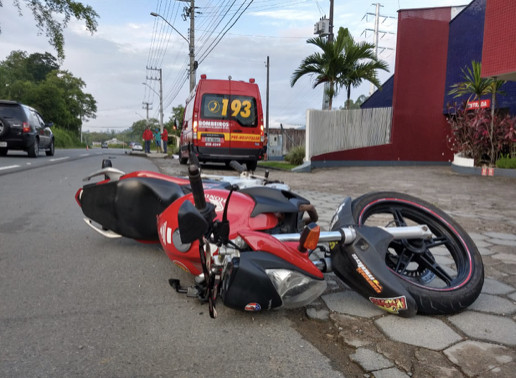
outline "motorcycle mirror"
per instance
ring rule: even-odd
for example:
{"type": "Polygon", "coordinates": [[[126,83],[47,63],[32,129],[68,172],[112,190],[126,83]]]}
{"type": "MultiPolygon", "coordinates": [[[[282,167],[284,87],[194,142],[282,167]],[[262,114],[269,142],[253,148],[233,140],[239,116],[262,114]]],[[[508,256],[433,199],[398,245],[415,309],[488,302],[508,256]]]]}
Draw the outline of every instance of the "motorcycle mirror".
{"type": "Polygon", "coordinates": [[[190,243],[201,238],[208,230],[208,222],[190,201],[185,201],[180,207],[178,213],[178,218],[179,232],[182,243],[190,243]]]}
{"type": "Polygon", "coordinates": [[[320,232],[320,228],[317,224],[313,222],[305,226],[301,234],[298,247],[299,251],[304,253],[308,250],[314,250],[317,246],[319,239],[320,232]]]}

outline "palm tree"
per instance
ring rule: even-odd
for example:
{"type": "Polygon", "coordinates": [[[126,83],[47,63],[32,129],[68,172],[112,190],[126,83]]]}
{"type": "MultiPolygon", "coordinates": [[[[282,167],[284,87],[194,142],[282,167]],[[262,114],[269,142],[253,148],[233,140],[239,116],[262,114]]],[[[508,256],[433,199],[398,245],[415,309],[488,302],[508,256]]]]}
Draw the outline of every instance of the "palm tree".
{"type": "Polygon", "coordinates": [[[341,35],[334,41],[329,41],[321,37],[307,39],[307,43],[315,45],[321,49],[323,53],[315,53],[310,55],[303,60],[298,68],[294,72],[291,78],[291,86],[294,86],[297,81],[303,76],[308,74],[312,75],[316,75],[313,88],[317,87],[320,83],[329,83],[329,88],[327,92],[329,99],[329,109],[332,110],[332,101],[337,93],[336,85],[339,73],[338,67],[340,67],[342,59],[342,53],[344,42],[341,35]]]}
{"type": "MultiPolygon", "coordinates": [[[[473,60],[471,63],[472,67],[461,68],[463,81],[452,85],[451,89],[448,93],[452,95],[456,98],[469,94],[468,103],[472,98],[480,101],[482,96],[490,94],[491,96],[491,110],[490,131],[489,135],[491,147],[490,159],[493,165],[495,161],[495,156],[493,139],[494,131],[494,120],[496,101],[496,94],[502,94],[501,88],[505,83],[505,81],[491,78],[481,78],[481,63],[473,60]]],[[[479,106],[477,110],[481,110],[479,106]]]]}
{"type": "Polygon", "coordinates": [[[347,97],[345,106],[346,110],[350,101],[351,88],[359,86],[365,79],[378,88],[382,88],[377,76],[377,70],[383,70],[388,72],[387,63],[381,60],[378,60],[374,51],[374,44],[364,42],[356,43],[347,28],[340,27],[338,33],[344,41],[343,59],[339,68],[339,73],[338,84],[346,88],[347,97]]]}
{"type": "Polygon", "coordinates": [[[344,86],[347,91],[347,102],[349,101],[351,88],[360,84],[363,80],[367,80],[379,87],[381,87],[376,75],[376,69],[387,70],[387,64],[377,59],[373,51],[374,45],[364,42],[360,43],[356,43],[349,32],[347,28],[340,27],[337,34],[337,38],[333,41],[329,41],[321,37],[313,38],[306,41],[320,48],[323,53],[315,53],[304,59],[300,65],[294,72],[291,79],[291,87],[295,84],[299,78],[307,74],[316,75],[313,87],[315,87],[322,83],[329,82],[329,88],[327,93],[329,97],[329,109],[332,109],[332,101],[338,92],[339,87],[344,86]]]}
{"type": "Polygon", "coordinates": [[[491,93],[491,79],[481,78],[481,63],[473,60],[471,63],[472,67],[466,67],[461,69],[463,81],[455,84],[451,85],[451,89],[448,93],[456,98],[461,97],[465,95],[469,95],[468,100],[468,103],[471,99],[480,101],[481,97],[491,93]]]}

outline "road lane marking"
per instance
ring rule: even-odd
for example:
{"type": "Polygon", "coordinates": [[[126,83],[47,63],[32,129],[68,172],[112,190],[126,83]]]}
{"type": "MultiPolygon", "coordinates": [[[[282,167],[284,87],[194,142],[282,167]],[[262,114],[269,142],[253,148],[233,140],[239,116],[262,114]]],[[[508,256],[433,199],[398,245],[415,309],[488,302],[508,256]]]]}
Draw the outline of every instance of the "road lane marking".
{"type": "Polygon", "coordinates": [[[80,157],[83,157],[90,156],[90,154],[81,154],[80,157]]]}
{"type": "Polygon", "coordinates": [[[18,168],[21,166],[17,165],[12,165],[10,166],[0,167],[0,170],[4,170],[18,168]]]}
{"type": "Polygon", "coordinates": [[[62,158],[58,158],[50,159],[51,163],[52,162],[63,160],[70,158],[68,157],[60,157],[62,158]]]}

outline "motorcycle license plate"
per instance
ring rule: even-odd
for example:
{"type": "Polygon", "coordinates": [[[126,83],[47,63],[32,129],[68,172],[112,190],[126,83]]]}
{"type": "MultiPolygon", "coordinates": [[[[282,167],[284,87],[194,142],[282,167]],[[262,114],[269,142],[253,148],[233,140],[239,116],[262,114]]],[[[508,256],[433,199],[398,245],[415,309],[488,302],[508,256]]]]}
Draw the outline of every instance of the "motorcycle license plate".
{"type": "Polygon", "coordinates": [[[4,142],[0,142],[0,147],[7,147],[7,142],[3,141],[4,142]]]}

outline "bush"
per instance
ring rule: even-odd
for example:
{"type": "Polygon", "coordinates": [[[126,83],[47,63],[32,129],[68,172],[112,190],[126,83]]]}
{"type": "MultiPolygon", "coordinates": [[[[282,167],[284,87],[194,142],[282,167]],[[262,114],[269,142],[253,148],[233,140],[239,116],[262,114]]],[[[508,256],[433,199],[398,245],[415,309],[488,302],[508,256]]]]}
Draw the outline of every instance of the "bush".
{"type": "Polygon", "coordinates": [[[491,121],[491,114],[489,109],[471,110],[458,109],[455,114],[451,115],[448,119],[451,129],[452,134],[448,138],[451,150],[456,153],[460,152],[466,157],[473,158],[477,165],[485,161],[494,161],[505,153],[509,152],[512,144],[516,137],[516,119],[509,116],[500,116],[495,113],[493,125],[493,135],[492,146],[490,137],[491,121]],[[491,156],[491,146],[494,151],[494,156],[491,156]]]}
{"type": "Polygon", "coordinates": [[[52,127],[52,131],[54,135],[55,143],[55,148],[68,148],[79,147],[84,146],[74,132],[67,130],[61,129],[57,127],[52,127]]]}
{"type": "Polygon", "coordinates": [[[496,168],[512,169],[516,169],[516,157],[512,158],[511,158],[507,155],[505,156],[503,156],[496,161],[496,168]]]}
{"type": "Polygon", "coordinates": [[[289,163],[297,166],[303,164],[303,162],[305,155],[305,147],[303,146],[297,146],[290,149],[289,153],[285,156],[285,160],[289,162],[289,163]]]}

